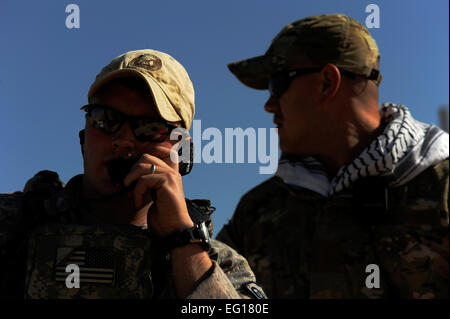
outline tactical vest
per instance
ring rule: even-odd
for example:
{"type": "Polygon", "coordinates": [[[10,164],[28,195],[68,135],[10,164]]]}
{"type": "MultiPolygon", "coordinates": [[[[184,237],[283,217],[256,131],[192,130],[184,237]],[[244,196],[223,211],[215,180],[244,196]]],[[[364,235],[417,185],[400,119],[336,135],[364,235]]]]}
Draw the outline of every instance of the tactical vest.
{"type": "MultiPolygon", "coordinates": [[[[25,298],[41,299],[93,298],[100,299],[129,298],[133,299],[142,298],[175,298],[172,280],[169,254],[164,248],[159,239],[151,236],[147,229],[129,225],[83,225],[59,223],[42,223],[29,235],[25,287],[25,298]]],[[[214,209],[209,206],[209,200],[186,200],[188,210],[192,220],[197,224],[205,220],[212,234],[212,224],[210,216],[214,209]]],[[[31,199],[32,204],[41,209],[46,206],[40,199],[31,199]]]]}
{"type": "Polygon", "coordinates": [[[36,229],[31,235],[29,241],[25,298],[41,299],[74,298],[149,298],[153,297],[152,262],[162,256],[152,255],[152,244],[147,233],[137,227],[115,226],[94,226],[51,224],[46,224],[36,229]]]}

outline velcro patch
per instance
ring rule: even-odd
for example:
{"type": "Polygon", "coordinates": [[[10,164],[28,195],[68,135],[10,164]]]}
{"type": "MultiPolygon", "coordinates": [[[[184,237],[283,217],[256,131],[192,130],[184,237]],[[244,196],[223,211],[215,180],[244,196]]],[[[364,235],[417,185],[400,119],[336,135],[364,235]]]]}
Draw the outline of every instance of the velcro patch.
{"type": "Polygon", "coordinates": [[[256,299],[268,299],[266,295],[259,284],[255,283],[257,282],[250,281],[243,284],[243,285],[252,295],[256,297],[256,299]]]}

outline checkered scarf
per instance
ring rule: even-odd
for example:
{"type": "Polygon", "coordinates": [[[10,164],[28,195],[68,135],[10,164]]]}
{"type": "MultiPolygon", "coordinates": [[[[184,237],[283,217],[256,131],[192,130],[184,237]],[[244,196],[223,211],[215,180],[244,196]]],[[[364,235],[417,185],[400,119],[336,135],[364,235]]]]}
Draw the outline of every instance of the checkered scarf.
{"type": "Polygon", "coordinates": [[[323,164],[311,156],[303,157],[293,157],[282,153],[277,170],[275,175],[281,177],[285,183],[310,189],[325,196],[329,196],[348,188],[358,179],[368,176],[383,176],[388,181],[389,185],[395,187],[405,184],[429,167],[434,165],[449,157],[449,135],[436,126],[423,123],[413,119],[407,107],[390,103],[381,104],[381,111],[382,120],[385,125],[384,131],[365,148],[362,153],[348,164],[341,167],[335,177],[330,180],[323,164]]]}

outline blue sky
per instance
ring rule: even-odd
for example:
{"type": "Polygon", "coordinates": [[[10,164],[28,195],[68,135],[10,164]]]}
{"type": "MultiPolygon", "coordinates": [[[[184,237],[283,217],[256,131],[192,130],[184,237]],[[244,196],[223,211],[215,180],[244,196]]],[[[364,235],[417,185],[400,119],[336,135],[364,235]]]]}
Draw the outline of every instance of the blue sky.
{"type": "MultiPolygon", "coordinates": [[[[380,7],[380,29],[370,29],[381,51],[381,69],[383,81],[380,87],[380,102],[392,102],[407,105],[418,120],[438,125],[437,109],[449,101],[449,21],[447,0],[372,1],[336,0],[299,1],[285,0],[251,0],[140,1],[136,0],[118,1],[81,0],[75,1],[36,1],[2,0],[0,4],[0,61],[2,61],[0,83],[0,147],[0,193],[22,190],[26,181],[41,169],[57,171],[64,182],[83,171],[77,133],[84,125],[84,114],[78,109],[87,102],[87,91],[95,76],[103,66],[115,57],[129,50],[149,48],[167,52],[183,64],[191,76],[196,92],[196,119],[201,120],[203,128],[215,127],[224,132],[226,128],[274,128],[271,115],[264,112],[263,105],[268,96],[267,91],[254,91],[240,84],[228,70],[226,63],[263,54],[273,38],[284,25],[305,16],[326,13],[344,13],[364,24],[368,14],[364,11],[367,5],[374,3],[380,7]],[[67,15],[65,9],[72,2],[80,7],[80,29],[67,29],[65,23],[67,15]]],[[[259,164],[222,164],[195,164],[192,173],[183,179],[185,195],[190,198],[210,198],[217,209],[213,216],[216,234],[232,214],[241,196],[271,175],[259,175],[259,164]]]]}

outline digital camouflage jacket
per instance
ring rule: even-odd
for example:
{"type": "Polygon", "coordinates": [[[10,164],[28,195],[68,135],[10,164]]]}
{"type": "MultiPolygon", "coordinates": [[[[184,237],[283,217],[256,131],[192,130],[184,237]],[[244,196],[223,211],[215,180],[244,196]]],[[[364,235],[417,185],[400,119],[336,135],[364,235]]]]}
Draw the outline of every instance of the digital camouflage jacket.
{"type": "Polygon", "coordinates": [[[406,184],[395,188],[387,188],[375,178],[362,179],[349,190],[340,192],[328,198],[304,188],[289,186],[276,176],[259,185],[243,196],[230,222],[222,229],[217,238],[233,247],[247,259],[259,282],[264,288],[269,298],[449,298],[449,215],[448,204],[449,182],[449,159],[427,169],[406,184]]]}
{"type": "MultiPolygon", "coordinates": [[[[49,171],[41,171],[25,185],[24,191],[0,195],[0,298],[176,298],[171,271],[170,256],[157,238],[151,236],[146,228],[129,225],[106,225],[94,220],[80,199],[82,175],[76,176],[64,187],[57,174],[49,171]],[[80,279],[79,288],[68,288],[66,279],[72,273],[65,268],[71,263],[79,265],[80,279]]],[[[199,283],[187,298],[247,298],[264,297],[264,293],[255,282],[254,275],[245,259],[228,246],[216,240],[212,240],[212,248],[209,253],[213,263],[213,268],[199,283]]],[[[190,216],[201,214],[209,215],[212,211],[207,200],[187,200],[190,216]]]]}

